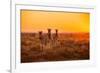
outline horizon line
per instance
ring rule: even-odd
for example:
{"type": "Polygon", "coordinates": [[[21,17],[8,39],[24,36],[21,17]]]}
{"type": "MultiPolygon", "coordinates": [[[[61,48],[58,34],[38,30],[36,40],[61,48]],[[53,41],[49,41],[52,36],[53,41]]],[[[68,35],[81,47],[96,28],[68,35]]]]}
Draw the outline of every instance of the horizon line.
{"type": "MultiPolygon", "coordinates": [[[[89,32],[57,32],[60,33],[91,33],[89,32]]],[[[20,32],[23,33],[39,33],[37,32],[20,32]]],[[[42,32],[45,33],[49,33],[47,32],[42,32]]],[[[53,33],[57,33],[55,32],[50,32],[53,33]]]]}

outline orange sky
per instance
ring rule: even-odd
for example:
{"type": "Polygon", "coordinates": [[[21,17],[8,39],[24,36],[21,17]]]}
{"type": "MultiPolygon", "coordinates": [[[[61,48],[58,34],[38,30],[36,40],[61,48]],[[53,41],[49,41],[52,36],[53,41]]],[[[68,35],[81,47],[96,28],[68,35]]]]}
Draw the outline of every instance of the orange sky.
{"type": "Polygon", "coordinates": [[[50,28],[53,30],[52,32],[54,32],[55,29],[58,29],[60,33],[61,32],[89,32],[90,20],[90,14],[88,13],[80,13],[76,12],[78,13],[72,12],[57,12],[43,11],[25,10],[21,10],[21,32],[36,32],[40,31],[47,32],[47,29],[50,28]]]}

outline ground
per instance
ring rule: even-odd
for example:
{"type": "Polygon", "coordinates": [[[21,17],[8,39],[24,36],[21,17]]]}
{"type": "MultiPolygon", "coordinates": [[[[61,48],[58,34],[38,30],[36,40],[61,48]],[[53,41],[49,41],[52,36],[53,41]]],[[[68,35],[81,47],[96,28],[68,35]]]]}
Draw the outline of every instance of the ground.
{"type": "MultiPolygon", "coordinates": [[[[89,53],[90,55],[89,50],[89,33],[60,33],[59,32],[58,37],[57,39],[53,39],[49,40],[47,37],[46,32],[44,35],[43,33],[44,39],[42,39],[46,42],[42,42],[41,44],[41,42],[38,36],[39,36],[38,33],[21,33],[21,63],[37,62],[41,62],[54,61],[66,61],[71,60],[69,61],[74,60],[89,60],[89,56],[90,58],[89,53]]],[[[54,36],[54,34],[51,35],[54,36]]]]}

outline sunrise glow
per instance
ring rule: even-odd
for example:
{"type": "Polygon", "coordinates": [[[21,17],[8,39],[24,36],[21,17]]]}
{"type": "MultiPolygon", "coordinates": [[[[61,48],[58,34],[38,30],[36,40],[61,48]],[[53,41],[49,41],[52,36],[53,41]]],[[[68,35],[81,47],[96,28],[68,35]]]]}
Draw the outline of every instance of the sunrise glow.
{"type": "Polygon", "coordinates": [[[40,31],[47,32],[47,29],[50,28],[53,30],[58,29],[60,33],[61,32],[89,32],[90,22],[90,14],[88,13],[70,12],[60,12],[46,11],[42,11],[26,10],[21,10],[21,32],[36,32],[40,31]]]}

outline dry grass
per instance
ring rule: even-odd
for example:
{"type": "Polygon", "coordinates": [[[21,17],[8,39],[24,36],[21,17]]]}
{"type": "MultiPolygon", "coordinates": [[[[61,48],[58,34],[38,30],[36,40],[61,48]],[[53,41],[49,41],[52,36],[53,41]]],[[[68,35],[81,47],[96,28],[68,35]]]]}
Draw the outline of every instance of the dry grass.
{"type": "MultiPolygon", "coordinates": [[[[22,63],[31,62],[38,62],[53,61],[60,61],[75,60],[84,60],[89,59],[89,33],[65,33],[67,34],[63,33],[60,33],[59,36],[58,40],[54,41],[53,39],[53,41],[49,41],[49,43],[47,43],[42,49],[40,45],[41,44],[39,39],[38,38],[38,34],[36,33],[21,33],[21,61],[22,63]]],[[[47,35],[45,34],[44,34],[45,36],[47,35]]]]}

